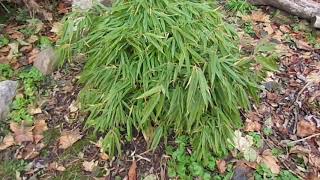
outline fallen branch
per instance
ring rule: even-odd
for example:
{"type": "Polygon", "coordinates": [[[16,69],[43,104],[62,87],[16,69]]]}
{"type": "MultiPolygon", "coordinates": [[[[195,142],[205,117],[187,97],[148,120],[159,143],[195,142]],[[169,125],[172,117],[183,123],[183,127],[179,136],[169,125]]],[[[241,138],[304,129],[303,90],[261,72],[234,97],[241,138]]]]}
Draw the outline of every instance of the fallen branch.
{"type": "Polygon", "coordinates": [[[312,135],[296,140],[292,141],[288,140],[284,140],[280,143],[282,144],[291,145],[297,144],[296,143],[304,141],[310,139],[314,137],[320,136],[320,133],[317,133],[312,135]]]}
{"type": "Polygon", "coordinates": [[[299,17],[304,18],[311,21],[313,25],[313,27],[318,28],[320,28],[320,3],[310,0],[249,0],[250,3],[257,5],[268,5],[288,12],[299,17]]]}

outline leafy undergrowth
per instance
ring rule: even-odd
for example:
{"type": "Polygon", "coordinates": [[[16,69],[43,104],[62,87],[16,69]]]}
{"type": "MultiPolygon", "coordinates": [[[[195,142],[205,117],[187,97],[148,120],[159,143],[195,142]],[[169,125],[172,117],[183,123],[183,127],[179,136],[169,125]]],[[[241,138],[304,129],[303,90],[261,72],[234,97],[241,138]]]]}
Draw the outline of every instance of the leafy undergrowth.
{"type": "MultiPolygon", "coordinates": [[[[0,177],[6,179],[24,178],[87,179],[99,178],[104,179],[132,179],[136,176],[140,179],[232,179],[245,179],[243,178],[288,180],[295,179],[319,179],[320,160],[319,151],[320,88],[319,83],[319,43],[319,32],[309,28],[309,24],[297,18],[269,8],[261,9],[249,7],[244,12],[239,8],[232,11],[226,9],[227,21],[235,25],[240,35],[240,44],[241,52],[244,57],[261,61],[266,57],[272,58],[270,51],[281,54],[278,71],[268,75],[263,86],[264,90],[260,95],[261,101],[253,106],[252,111],[247,113],[241,112],[243,116],[244,127],[236,132],[235,143],[229,147],[230,153],[224,157],[217,157],[213,152],[203,161],[196,160],[193,149],[188,140],[189,136],[168,136],[168,143],[165,147],[162,141],[155,152],[149,151],[143,134],[134,131],[132,143],[121,141],[122,149],[122,156],[111,157],[102,150],[102,144],[103,134],[93,135],[92,130],[82,127],[88,114],[78,111],[81,106],[76,100],[81,87],[76,83],[83,68],[84,62],[80,56],[72,63],[67,65],[45,78],[30,68],[35,50],[55,42],[58,23],[50,23],[44,22],[40,31],[31,31],[32,26],[40,26],[40,20],[29,20],[27,11],[19,10],[16,16],[10,16],[14,20],[0,26],[2,30],[0,36],[0,80],[11,79],[20,81],[19,91],[14,103],[20,105],[19,97],[29,102],[21,108],[12,109],[11,114],[17,111],[25,111],[26,116],[15,120],[15,116],[0,125],[0,177]],[[27,120],[27,116],[31,116],[32,122],[22,121],[27,120]],[[32,35],[38,36],[37,41],[33,41],[32,35]]],[[[68,4],[61,2],[57,7],[57,12],[63,13],[68,12],[68,4]]],[[[235,1],[234,7],[246,7],[243,0],[235,1]]],[[[0,23],[7,19],[0,18],[0,23]]],[[[256,65],[252,70],[259,69],[256,65]]]]}

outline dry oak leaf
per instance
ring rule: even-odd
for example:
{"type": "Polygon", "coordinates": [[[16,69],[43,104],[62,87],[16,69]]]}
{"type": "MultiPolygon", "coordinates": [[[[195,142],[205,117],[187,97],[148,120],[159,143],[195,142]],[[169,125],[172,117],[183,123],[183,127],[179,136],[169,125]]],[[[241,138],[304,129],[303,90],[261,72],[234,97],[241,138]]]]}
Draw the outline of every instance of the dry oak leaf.
{"type": "Polygon", "coordinates": [[[216,164],[217,162],[217,167],[220,174],[221,172],[221,174],[225,172],[227,168],[226,163],[226,161],[224,160],[217,160],[216,164]]]}
{"type": "Polygon", "coordinates": [[[301,40],[295,39],[294,41],[298,49],[309,51],[313,49],[307,42],[301,40]]]}
{"type": "Polygon", "coordinates": [[[31,44],[34,43],[39,40],[38,36],[35,35],[31,35],[26,41],[31,44]]]}
{"type": "Polygon", "coordinates": [[[273,34],[275,32],[271,25],[272,24],[266,23],[265,22],[265,27],[263,28],[268,34],[269,35],[273,34]]]}
{"type": "Polygon", "coordinates": [[[9,134],[5,136],[2,142],[1,144],[0,142],[0,151],[5,149],[15,144],[13,136],[10,134],[9,134]]]}
{"type": "Polygon", "coordinates": [[[45,120],[40,120],[35,122],[33,131],[34,137],[34,142],[36,143],[40,142],[43,138],[43,131],[44,133],[47,129],[48,131],[47,122],[46,124],[45,120]]]}
{"type": "Polygon", "coordinates": [[[259,122],[250,120],[251,119],[246,119],[245,126],[245,127],[244,131],[249,132],[257,132],[261,130],[261,124],[259,122]]]}
{"type": "Polygon", "coordinates": [[[38,54],[39,54],[40,50],[36,48],[35,48],[27,55],[29,55],[28,59],[28,63],[30,64],[33,63],[38,54]]]}
{"type": "Polygon", "coordinates": [[[63,27],[63,24],[59,22],[54,22],[50,31],[51,32],[55,33],[56,34],[60,33],[63,27]]]}
{"type": "Polygon", "coordinates": [[[42,112],[41,108],[37,107],[38,108],[34,107],[29,107],[28,110],[28,112],[32,115],[38,114],[42,113],[42,112]]]}
{"type": "Polygon", "coordinates": [[[65,171],[66,169],[64,166],[60,165],[56,162],[53,162],[48,165],[48,170],[54,170],[61,171],[65,171]]]}
{"type": "Polygon", "coordinates": [[[61,133],[61,137],[59,139],[59,148],[62,149],[66,149],[72,145],[77,141],[82,138],[82,136],[79,130],[80,129],[76,129],[76,130],[69,131],[65,131],[61,133]]]}
{"type": "Polygon", "coordinates": [[[134,159],[130,167],[128,174],[128,180],[137,180],[137,165],[135,160],[134,159]]]}
{"type": "Polygon", "coordinates": [[[99,158],[101,158],[103,160],[109,160],[110,157],[108,156],[109,155],[103,152],[100,152],[99,154],[99,158]]]}
{"type": "Polygon", "coordinates": [[[90,161],[84,161],[82,164],[84,170],[88,172],[92,172],[93,171],[96,166],[97,168],[98,162],[99,161],[95,161],[94,160],[90,161]]]}
{"type": "Polygon", "coordinates": [[[276,157],[273,156],[271,151],[272,150],[268,149],[266,150],[262,153],[261,157],[258,157],[257,162],[260,163],[264,164],[270,169],[272,173],[277,174],[281,173],[280,172],[280,166],[278,165],[278,161],[276,157]]]}
{"type": "Polygon", "coordinates": [[[297,136],[302,137],[304,137],[314,134],[316,130],[316,126],[315,123],[309,121],[302,119],[304,120],[300,120],[297,125],[297,136]]]}
{"type": "Polygon", "coordinates": [[[16,143],[21,144],[23,142],[32,142],[33,140],[33,135],[32,131],[34,127],[33,126],[29,127],[26,127],[23,122],[19,125],[18,123],[13,122],[11,123],[10,124],[10,128],[11,130],[14,134],[14,138],[16,143]]]}
{"type": "Polygon", "coordinates": [[[319,156],[312,153],[310,154],[309,155],[309,160],[310,164],[318,169],[320,169],[320,157],[319,156]]]}
{"type": "Polygon", "coordinates": [[[248,16],[244,16],[241,18],[245,21],[250,21],[261,22],[270,23],[270,16],[265,13],[261,11],[255,11],[253,12],[252,13],[252,14],[248,16]]]}

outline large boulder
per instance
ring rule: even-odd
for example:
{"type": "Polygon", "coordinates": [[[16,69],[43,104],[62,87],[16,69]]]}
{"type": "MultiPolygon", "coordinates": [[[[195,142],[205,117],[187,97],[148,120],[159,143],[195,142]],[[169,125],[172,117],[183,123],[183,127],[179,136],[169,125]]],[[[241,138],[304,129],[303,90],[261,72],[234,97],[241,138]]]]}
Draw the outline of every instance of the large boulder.
{"type": "Polygon", "coordinates": [[[8,80],[0,82],[0,120],[4,120],[6,119],[9,112],[9,107],[12,101],[16,94],[16,91],[18,87],[18,85],[17,81],[13,81],[8,80]]]}
{"type": "Polygon", "coordinates": [[[36,57],[33,65],[41,72],[45,75],[51,74],[56,66],[56,64],[58,60],[57,56],[52,47],[48,47],[40,52],[36,57]]]}

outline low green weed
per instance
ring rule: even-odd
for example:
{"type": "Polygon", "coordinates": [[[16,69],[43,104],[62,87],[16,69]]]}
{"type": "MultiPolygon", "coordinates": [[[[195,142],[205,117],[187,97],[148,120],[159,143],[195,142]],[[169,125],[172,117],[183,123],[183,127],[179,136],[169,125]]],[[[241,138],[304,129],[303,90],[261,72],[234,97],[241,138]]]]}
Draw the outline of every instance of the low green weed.
{"type": "Polygon", "coordinates": [[[0,64],[0,81],[4,80],[9,79],[13,76],[14,72],[11,67],[10,65],[6,64],[0,64]]]}
{"type": "Polygon", "coordinates": [[[52,46],[52,42],[50,40],[47,36],[40,36],[40,38],[39,45],[37,45],[41,48],[39,49],[44,49],[49,46],[52,46]]]}
{"type": "Polygon", "coordinates": [[[5,36],[1,35],[0,36],[0,48],[9,44],[9,38],[8,40],[5,36]]]}
{"type": "Polygon", "coordinates": [[[273,179],[278,180],[297,180],[300,179],[293,174],[290,171],[286,170],[281,171],[279,175],[273,174],[269,168],[264,164],[262,164],[258,166],[255,173],[254,174],[254,179],[257,180],[273,179]]]}
{"type": "Polygon", "coordinates": [[[40,84],[41,82],[44,78],[41,72],[38,70],[34,68],[29,69],[31,70],[26,70],[21,72],[18,77],[23,82],[24,88],[24,92],[27,97],[33,99],[35,94],[37,90],[37,88],[40,84]]]}
{"type": "Polygon", "coordinates": [[[254,6],[247,2],[247,0],[228,0],[226,5],[228,9],[229,9],[234,12],[239,12],[243,14],[246,14],[251,12],[251,11],[256,9],[255,6],[254,6]]]}
{"type": "Polygon", "coordinates": [[[31,122],[33,120],[33,116],[28,113],[28,106],[34,102],[36,93],[39,85],[44,78],[40,71],[34,68],[32,68],[28,70],[24,70],[18,74],[18,78],[22,83],[24,92],[24,96],[18,97],[13,101],[11,108],[12,109],[9,115],[9,118],[14,121],[19,122],[23,121],[24,120],[31,122]]]}
{"type": "Polygon", "coordinates": [[[254,145],[254,146],[258,148],[262,148],[263,146],[263,140],[260,134],[256,132],[251,132],[248,134],[252,137],[254,145]]]}
{"type": "Polygon", "coordinates": [[[24,23],[26,22],[28,18],[30,18],[28,10],[25,8],[21,9],[23,8],[18,8],[17,12],[16,10],[17,15],[16,13],[15,19],[17,22],[24,23]]]}
{"type": "Polygon", "coordinates": [[[250,35],[251,36],[255,36],[255,31],[254,30],[253,23],[251,22],[248,22],[244,23],[244,32],[250,35]]]}
{"type": "Polygon", "coordinates": [[[318,39],[317,41],[317,37],[315,33],[311,32],[312,33],[307,33],[306,35],[308,42],[316,48],[320,48],[320,43],[318,39]]]}
{"type": "Polygon", "coordinates": [[[3,160],[5,161],[0,161],[0,177],[3,179],[16,179],[16,173],[19,173],[25,170],[27,163],[25,161],[21,160],[3,160]]]}
{"type": "Polygon", "coordinates": [[[26,22],[28,23],[26,27],[20,30],[18,30],[26,36],[29,37],[32,35],[39,33],[42,28],[43,24],[41,20],[37,19],[27,19],[26,22]]]}
{"type": "Polygon", "coordinates": [[[258,166],[254,175],[254,179],[257,180],[273,179],[275,179],[275,176],[271,171],[265,164],[262,164],[258,166]]]}
{"type": "Polygon", "coordinates": [[[32,122],[33,118],[33,116],[29,114],[27,109],[30,102],[29,100],[23,97],[17,97],[13,102],[11,107],[11,111],[9,115],[10,119],[17,122],[21,122],[21,121],[25,120],[29,122],[32,122]]]}
{"type": "Polygon", "coordinates": [[[211,178],[216,168],[216,159],[213,155],[208,156],[205,160],[199,161],[198,161],[196,156],[194,155],[196,154],[189,154],[187,150],[189,142],[189,139],[185,136],[181,136],[176,139],[177,148],[171,147],[173,146],[168,146],[166,151],[168,155],[172,156],[171,157],[170,161],[168,163],[168,174],[170,178],[178,177],[182,179],[187,179],[200,178],[206,180],[211,178]]]}

